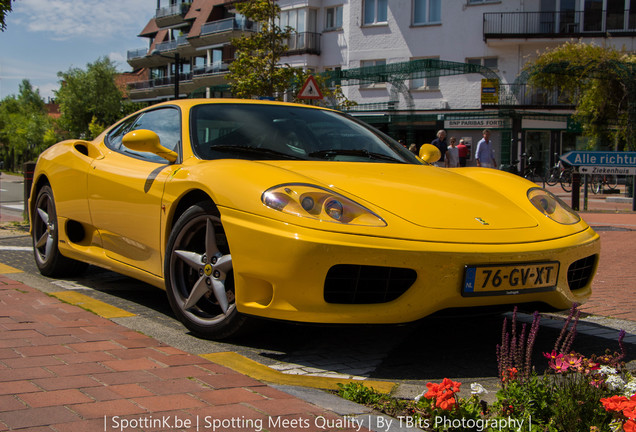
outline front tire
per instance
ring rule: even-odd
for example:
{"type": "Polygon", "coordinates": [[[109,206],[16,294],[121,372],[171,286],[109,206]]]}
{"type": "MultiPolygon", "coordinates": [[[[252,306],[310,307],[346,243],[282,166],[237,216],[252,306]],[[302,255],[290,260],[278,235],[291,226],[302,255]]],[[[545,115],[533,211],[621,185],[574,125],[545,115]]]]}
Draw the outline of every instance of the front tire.
{"type": "Polygon", "coordinates": [[[177,221],[170,235],[165,256],[164,270],[167,295],[172,309],[181,322],[195,334],[211,339],[222,339],[238,335],[246,326],[247,318],[236,310],[232,259],[223,227],[216,208],[210,202],[201,202],[187,209],[177,221]]]}
{"type": "Polygon", "coordinates": [[[59,228],[54,198],[52,190],[49,185],[45,185],[39,191],[36,198],[32,219],[33,223],[32,232],[32,238],[35,262],[41,274],[50,277],[56,277],[69,276],[81,273],[86,269],[87,264],[65,257],[60,252],[58,248],[59,228]]]}

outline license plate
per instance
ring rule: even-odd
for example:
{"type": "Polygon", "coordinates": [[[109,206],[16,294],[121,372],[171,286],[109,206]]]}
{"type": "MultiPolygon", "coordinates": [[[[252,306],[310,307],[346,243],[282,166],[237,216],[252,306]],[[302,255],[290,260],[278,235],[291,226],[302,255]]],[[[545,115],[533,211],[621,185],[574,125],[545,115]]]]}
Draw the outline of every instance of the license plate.
{"type": "Polygon", "coordinates": [[[509,264],[493,266],[487,265],[466,266],[462,295],[467,296],[502,295],[513,295],[523,293],[539,292],[555,290],[558,278],[559,262],[542,262],[538,263],[509,264]]]}

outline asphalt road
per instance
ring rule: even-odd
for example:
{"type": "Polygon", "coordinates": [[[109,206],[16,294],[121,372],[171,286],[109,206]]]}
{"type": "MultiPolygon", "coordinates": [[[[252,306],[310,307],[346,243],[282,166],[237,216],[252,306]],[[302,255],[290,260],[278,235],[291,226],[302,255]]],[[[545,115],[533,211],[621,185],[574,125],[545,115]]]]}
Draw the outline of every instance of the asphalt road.
{"type": "Polygon", "coordinates": [[[0,173],[0,217],[10,220],[20,219],[23,217],[24,203],[24,186],[23,182],[15,180],[15,177],[0,173]]]}
{"type": "MultiPolygon", "coordinates": [[[[496,383],[497,370],[496,347],[501,340],[503,316],[510,316],[511,306],[499,311],[453,311],[432,316],[412,324],[396,326],[322,326],[260,321],[253,332],[239,339],[221,342],[208,341],[193,336],[173,316],[164,291],[118,274],[91,266],[80,278],[61,280],[48,279],[39,274],[33,260],[30,238],[26,232],[0,230],[0,262],[22,271],[9,276],[44,291],[78,290],[82,293],[134,313],[134,317],[113,319],[119,323],[183,350],[195,354],[232,351],[284,372],[298,374],[319,374],[323,376],[353,376],[372,379],[396,381],[403,384],[408,397],[423,388],[428,381],[449,377],[469,382],[474,379],[496,383]]],[[[617,350],[618,329],[594,324],[581,325],[573,349],[585,354],[602,353],[607,349],[617,350]]],[[[561,320],[566,313],[544,315],[534,351],[534,363],[540,371],[546,366],[541,352],[551,351],[561,329],[561,320]]],[[[627,350],[628,360],[636,358],[636,336],[628,336],[627,350]]],[[[529,321],[530,315],[520,314],[521,318],[529,321]]],[[[531,314],[535,309],[531,307],[523,310],[531,314]]]]}

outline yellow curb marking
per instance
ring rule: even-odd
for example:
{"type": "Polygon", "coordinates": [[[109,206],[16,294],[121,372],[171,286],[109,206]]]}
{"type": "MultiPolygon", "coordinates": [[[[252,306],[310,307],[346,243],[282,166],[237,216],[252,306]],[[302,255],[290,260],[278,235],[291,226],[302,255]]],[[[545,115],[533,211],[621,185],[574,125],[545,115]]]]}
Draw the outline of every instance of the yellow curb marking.
{"type": "Polygon", "coordinates": [[[58,292],[49,293],[53,296],[61,300],[70,304],[75,305],[94,313],[99,316],[105,318],[115,318],[136,316],[134,314],[83,294],[72,291],[62,291],[58,292]]]}
{"type": "Polygon", "coordinates": [[[215,363],[229,368],[235,371],[261,381],[277,384],[298,386],[332,390],[339,390],[338,384],[345,384],[353,382],[363,384],[368,387],[372,387],[378,391],[385,393],[389,393],[395,388],[396,384],[392,382],[382,381],[360,380],[302,375],[294,375],[286,374],[268,367],[234,352],[219,352],[221,353],[202,354],[201,357],[215,363]]]}
{"type": "Polygon", "coordinates": [[[0,274],[20,273],[23,271],[4,264],[0,263],[0,274]]]}

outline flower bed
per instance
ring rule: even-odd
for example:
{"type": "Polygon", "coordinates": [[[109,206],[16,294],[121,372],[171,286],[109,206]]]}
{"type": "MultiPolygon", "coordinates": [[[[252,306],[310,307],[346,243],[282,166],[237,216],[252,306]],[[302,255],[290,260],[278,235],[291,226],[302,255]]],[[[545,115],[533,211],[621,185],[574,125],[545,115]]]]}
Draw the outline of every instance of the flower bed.
{"type": "Polygon", "coordinates": [[[427,431],[495,431],[606,432],[615,431],[636,432],[636,379],[624,367],[625,350],[623,345],[624,331],[620,331],[618,341],[621,352],[584,356],[571,350],[580,313],[574,305],[566,321],[552,351],[544,354],[548,367],[543,375],[537,374],[531,362],[532,352],[539,328],[540,315],[536,312],[530,326],[517,327],[515,307],[509,330],[507,320],[504,320],[501,343],[496,347],[500,385],[495,402],[488,404],[482,398],[487,391],[477,383],[471,384],[471,396],[467,398],[458,397],[462,383],[445,378],[439,383],[428,382],[426,389],[413,400],[399,400],[380,393],[359,383],[342,386],[339,392],[341,396],[359,403],[363,403],[398,419],[402,425],[418,427],[427,431]]]}

